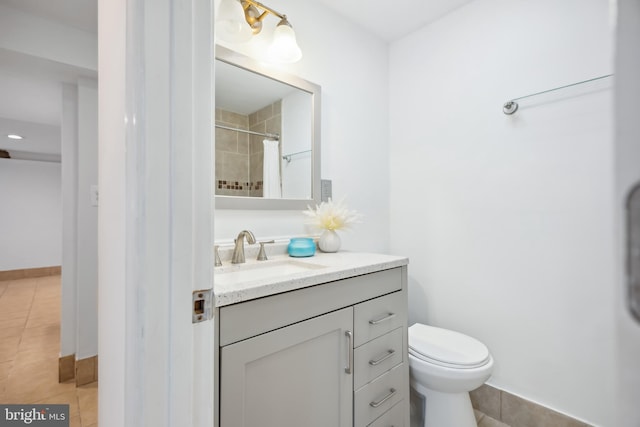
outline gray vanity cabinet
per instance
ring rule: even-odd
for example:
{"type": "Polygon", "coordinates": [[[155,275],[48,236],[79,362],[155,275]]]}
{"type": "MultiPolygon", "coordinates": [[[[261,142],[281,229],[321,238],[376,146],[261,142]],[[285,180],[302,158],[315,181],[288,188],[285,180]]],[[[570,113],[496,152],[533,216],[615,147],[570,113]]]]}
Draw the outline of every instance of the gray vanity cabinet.
{"type": "Polygon", "coordinates": [[[326,283],[276,295],[222,307],[218,311],[218,358],[219,404],[217,408],[219,427],[324,427],[409,426],[409,371],[407,355],[407,315],[406,266],[403,266],[326,283]]]}

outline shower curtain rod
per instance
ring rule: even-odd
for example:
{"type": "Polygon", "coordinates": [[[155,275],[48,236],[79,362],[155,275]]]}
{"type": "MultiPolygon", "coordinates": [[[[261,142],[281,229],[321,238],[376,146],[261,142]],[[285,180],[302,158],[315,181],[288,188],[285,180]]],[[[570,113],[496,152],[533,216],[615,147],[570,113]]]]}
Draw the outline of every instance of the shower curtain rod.
{"type": "Polygon", "coordinates": [[[267,138],[275,140],[279,140],[280,138],[281,137],[277,134],[265,133],[256,132],[248,130],[241,129],[229,127],[227,126],[215,124],[215,127],[227,130],[236,131],[254,135],[267,137],[267,138]]]}
{"type": "Polygon", "coordinates": [[[515,113],[518,109],[518,103],[515,101],[527,98],[570,87],[582,84],[587,83],[606,78],[614,76],[613,74],[609,74],[603,76],[597,77],[582,81],[558,87],[527,95],[512,99],[503,104],[503,110],[504,114],[511,115],[515,113]]]}

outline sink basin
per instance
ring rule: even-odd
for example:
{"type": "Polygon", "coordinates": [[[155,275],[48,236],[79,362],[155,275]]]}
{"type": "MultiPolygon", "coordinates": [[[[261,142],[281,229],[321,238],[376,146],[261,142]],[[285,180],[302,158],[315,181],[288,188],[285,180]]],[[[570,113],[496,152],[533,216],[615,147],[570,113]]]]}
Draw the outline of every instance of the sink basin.
{"type": "Polygon", "coordinates": [[[299,274],[325,268],[325,266],[296,260],[274,260],[247,264],[243,264],[219,267],[214,270],[215,279],[215,283],[221,285],[235,283],[252,282],[258,280],[263,280],[299,274]]]}

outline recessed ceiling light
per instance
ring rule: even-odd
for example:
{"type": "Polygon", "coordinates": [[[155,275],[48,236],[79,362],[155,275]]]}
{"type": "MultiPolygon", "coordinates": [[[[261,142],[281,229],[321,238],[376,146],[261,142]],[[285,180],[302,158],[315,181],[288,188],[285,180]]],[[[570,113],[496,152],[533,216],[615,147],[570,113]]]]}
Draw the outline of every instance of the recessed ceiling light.
{"type": "Polygon", "coordinates": [[[24,139],[24,137],[20,135],[14,134],[8,134],[7,136],[9,139],[20,140],[24,139]]]}

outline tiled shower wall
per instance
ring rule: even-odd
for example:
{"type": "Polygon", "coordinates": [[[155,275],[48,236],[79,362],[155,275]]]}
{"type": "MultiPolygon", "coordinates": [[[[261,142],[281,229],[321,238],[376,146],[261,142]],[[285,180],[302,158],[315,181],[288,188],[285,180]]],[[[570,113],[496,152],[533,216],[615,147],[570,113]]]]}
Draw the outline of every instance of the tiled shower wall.
{"type": "MultiPolygon", "coordinates": [[[[263,191],[263,143],[264,137],[223,129],[216,128],[216,141],[215,145],[216,163],[215,190],[217,195],[245,196],[262,197],[263,191]]],[[[216,108],[215,113],[216,124],[263,133],[274,133],[281,134],[281,102],[279,101],[246,116],[216,108]]]]}

